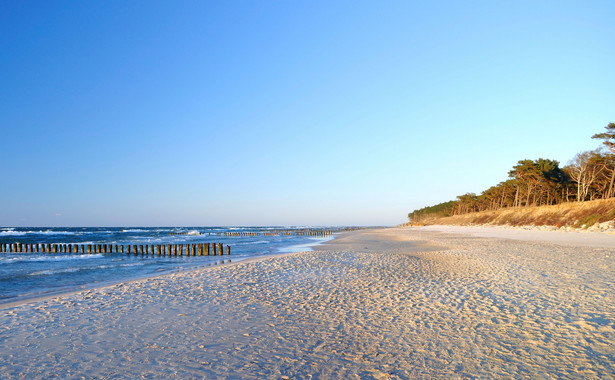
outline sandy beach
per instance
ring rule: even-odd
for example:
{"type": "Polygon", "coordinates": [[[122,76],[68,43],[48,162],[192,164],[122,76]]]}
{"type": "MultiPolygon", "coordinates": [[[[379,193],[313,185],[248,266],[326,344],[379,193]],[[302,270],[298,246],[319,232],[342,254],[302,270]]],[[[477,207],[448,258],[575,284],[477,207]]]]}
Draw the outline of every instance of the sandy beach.
{"type": "Polygon", "coordinates": [[[585,241],[587,236],[562,238],[552,231],[513,237],[503,229],[464,230],[461,226],[353,231],[342,235],[315,251],[278,256],[150,278],[12,306],[0,309],[0,378],[240,378],[244,379],[283,378],[615,378],[615,235],[585,241]]]}

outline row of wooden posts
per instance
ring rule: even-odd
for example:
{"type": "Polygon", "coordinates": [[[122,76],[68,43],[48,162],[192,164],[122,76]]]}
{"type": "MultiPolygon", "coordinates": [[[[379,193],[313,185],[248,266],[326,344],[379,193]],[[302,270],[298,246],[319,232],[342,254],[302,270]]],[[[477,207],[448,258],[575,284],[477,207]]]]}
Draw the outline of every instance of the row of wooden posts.
{"type": "MultiPolygon", "coordinates": [[[[138,255],[165,256],[209,256],[224,255],[224,247],[222,243],[171,244],[167,245],[123,245],[101,244],[33,244],[11,243],[9,244],[0,244],[0,252],[5,253],[52,253],[85,254],[110,253],[122,253],[138,255]]],[[[230,255],[231,248],[227,244],[226,249],[226,255],[230,255]]]]}
{"type": "MultiPolygon", "coordinates": [[[[216,233],[217,236],[234,237],[268,236],[316,236],[323,237],[332,235],[335,232],[331,230],[273,230],[269,231],[243,232],[220,232],[216,233]]],[[[170,232],[171,235],[202,235],[205,233],[185,232],[170,232]]]]}
{"type": "Polygon", "coordinates": [[[323,237],[332,235],[334,231],[328,230],[282,230],[280,231],[269,231],[247,232],[230,232],[218,233],[218,236],[234,237],[267,236],[314,236],[323,237]]]}

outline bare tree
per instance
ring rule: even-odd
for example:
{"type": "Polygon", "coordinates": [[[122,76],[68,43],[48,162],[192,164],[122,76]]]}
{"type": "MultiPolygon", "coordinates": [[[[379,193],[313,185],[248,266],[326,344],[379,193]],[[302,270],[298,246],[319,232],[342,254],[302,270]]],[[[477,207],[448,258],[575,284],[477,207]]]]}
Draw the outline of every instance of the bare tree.
{"type": "Polygon", "coordinates": [[[593,183],[596,181],[604,168],[603,166],[599,164],[600,154],[596,151],[585,151],[577,154],[570,162],[568,166],[570,176],[573,181],[577,183],[577,201],[582,201],[586,200],[588,196],[593,183]]]}

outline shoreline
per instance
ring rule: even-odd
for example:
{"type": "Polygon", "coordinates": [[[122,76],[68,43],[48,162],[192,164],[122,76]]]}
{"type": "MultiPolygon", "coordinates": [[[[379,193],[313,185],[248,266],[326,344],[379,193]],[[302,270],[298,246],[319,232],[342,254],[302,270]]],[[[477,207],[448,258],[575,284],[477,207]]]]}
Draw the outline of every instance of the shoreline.
{"type": "Polygon", "coordinates": [[[285,254],[120,284],[0,310],[0,378],[150,377],[213,378],[227,377],[258,378],[359,377],[363,378],[488,377],[607,377],[615,375],[615,296],[612,292],[615,267],[610,248],[570,246],[546,242],[499,239],[444,232],[394,228],[348,232],[319,247],[319,251],[285,254]]]}
{"type": "Polygon", "coordinates": [[[48,299],[56,298],[100,288],[104,288],[124,283],[128,283],[141,280],[153,279],[176,273],[196,271],[210,268],[230,265],[271,257],[282,256],[299,252],[307,252],[322,244],[335,239],[334,235],[329,239],[324,240],[319,239],[311,243],[291,246],[284,250],[271,254],[265,254],[249,257],[241,257],[237,258],[226,256],[220,256],[220,261],[215,261],[207,264],[181,268],[176,268],[160,271],[163,273],[137,274],[133,275],[120,280],[110,280],[98,282],[90,285],[81,285],[73,289],[61,290],[57,290],[36,294],[29,294],[13,297],[5,302],[0,300],[0,310],[35,302],[44,301],[48,299]],[[290,248],[306,248],[309,250],[301,251],[291,251],[290,248]]]}

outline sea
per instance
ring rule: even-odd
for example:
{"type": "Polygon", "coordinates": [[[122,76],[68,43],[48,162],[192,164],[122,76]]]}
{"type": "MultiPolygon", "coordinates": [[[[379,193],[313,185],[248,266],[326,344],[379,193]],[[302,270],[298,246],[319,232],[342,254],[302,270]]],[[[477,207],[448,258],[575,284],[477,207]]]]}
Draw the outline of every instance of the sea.
{"type": "Polygon", "coordinates": [[[49,296],[103,286],[130,280],[214,265],[222,265],[251,258],[293,252],[313,250],[316,246],[334,238],[335,234],[347,228],[341,227],[309,227],[313,231],[329,231],[333,233],[326,236],[307,236],[298,234],[308,228],[299,226],[286,227],[269,226],[263,227],[135,227],[128,228],[88,227],[78,228],[0,227],[0,244],[22,243],[27,244],[89,244],[138,245],[218,243],[231,247],[231,254],[220,256],[192,256],[188,257],[146,256],[122,253],[96,253],[92,254],[56,253],[0,253],[0,305],[29,299],[49,296]]]}

